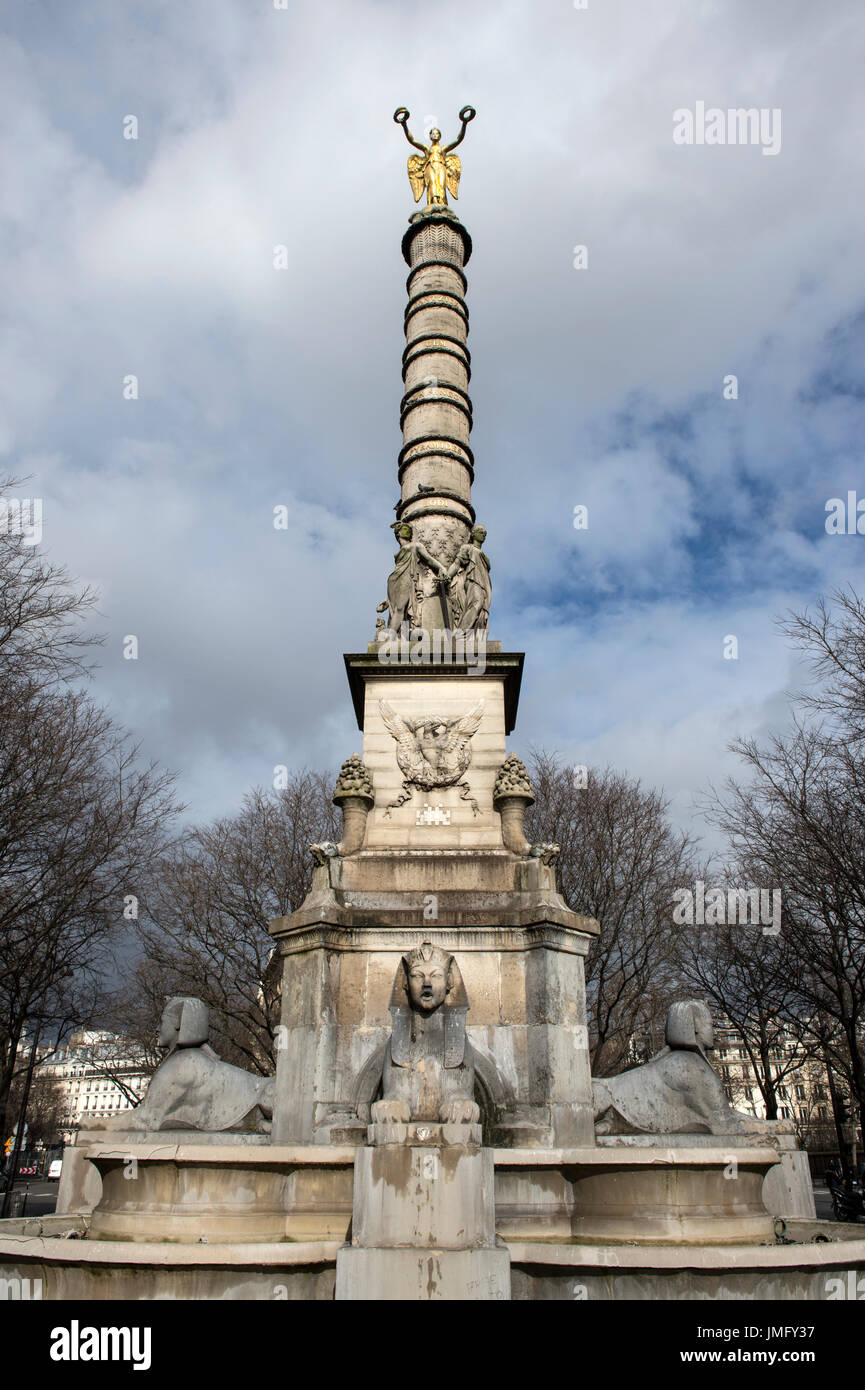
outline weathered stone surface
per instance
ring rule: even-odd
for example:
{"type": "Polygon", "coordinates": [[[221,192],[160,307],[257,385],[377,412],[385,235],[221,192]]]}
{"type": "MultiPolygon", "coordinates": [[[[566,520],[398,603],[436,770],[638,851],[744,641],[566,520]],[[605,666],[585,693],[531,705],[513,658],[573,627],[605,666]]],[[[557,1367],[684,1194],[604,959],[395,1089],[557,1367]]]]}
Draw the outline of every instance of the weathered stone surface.
{"type": "Polygon", "coordinates": [[[81,1143],[82,1135],[80,1130],[75,1144],[67,1145],[64,1150],[55,1211],[58,1216],[70,1213],[89,1213],[98,1202],[102,1191],[101,1177],[97,1169],[87,1161],[85,1146],[81,1143]]]}
{"type": "Polygon", "coordinates": [[[477,1301],[510,1299],[510,1263],[507,1249],[441,1250],[358,1249],[344,1246],[337,1255],[335,1300],[385,1301],[477,1301]]]}
{"type": "MultiPolygon", "coordinates": [[[[358,1150],[355,1165],[355,1183],[350,1245],[340,1250],[337,1260],[336,1299],[390,1299],[403,1298],[465,1300],[509,1297],[508,1254],[496,1240],[493,1157],[491,1151],[468,1143],[432,1147],[392,1143],[358,1150]]],[[[453,1131],[468,1127],[453,1125],[440,1128],[453,1131]]]]}
{"type": "Polygon", "coordinates": [[[102,1194],[91,1218],[91,1233],[94,1239],[134,1240],[141,1242],[274,1242],[284,1240],[287,1173],[268,1167],[256,1169],[212,1151],[212,1161],[179,1157],[182,1151],[151,1150],[147,1153],[93,1149],[89,1161],[101,1171],[102,1194]]]}
{"type": "Polygon", "coordinates": [[[764,1205],[774,1217],[816,1220],[816,1207],[808,1153],[795,1149],[795,1141],[791,1139],[789,1145],[781,1147],[779,1163],[768,1172],[764,1180],[762,1197],[764,1205]]]}
{"type": "Polygon", "coordinates": [[[0,1221],[0,1278],[42,1280],[40,1294],[45,1301],[181,1299],[259,1300],[334,1299],[337,1253],[343,1281],[335,1296],[362,1300],[493,1297],[540,1300],[770,1299],[779,1301],[861,1297],[861,1281],[865,1276],[865,1237],[861,1228],[830,1222],[790,1222],[787,1229],[794,1245],[693,1246],[684,1251],[678,1246],[582,1245],[512,1240],[504,1250],[451,1251],[447,1268],[433,1251],[359,1251],[330,1242],[247,1245],[176,1245],[66,1239],[51,1234],[63,1219],[42,1218],[45,1235],[25,1235],[23,1221],[0,1221]],[[510,1280],[502,1268],[510,1260],[510,1280]]]}
{"type": "Polygon", "coordinates": [[[778,1153],[770,1147],[740,1147],[730,1152],[717,1143],[712,1147],[588,1147],[546,1151],[516,1150],[495,1152],[497,1228],[508,1239],[548,1238],[590,1243],[696,1245],[753,1243],[773,1239],[772,1219],[762,1202],[764,1175],[778,1162],[778,1153]]]}
{"type": "Polygon", "coordinates": [[[168,998],[163,1014],[159,1043],[168,1049],[168,1055],[153,1074],[143,1101],[136,1109],[105,1119],[100,1127],[109,1130],[149,1130],[178,1129],[214,1132],[269,1132],[274,1100],[274,1081],[272,1077],[256,1076],[222,1061],[207,1044],[209,1021],[207,1006],[200,999],[189,997],[168,998]]]}
{"type": "MultiPolygon", "coordinates": [[[[705,1148],[717,1151],[720,1146],[725,1154],[734,1158],[738,1149],[752,1147],[755,1140],[776,1152],[778,1160],[764,1178],[762,1196],[763,1203],[770,1215],[799,1220],[816,1220],[816,1214],[813,1187],[807,1154],[797,1150],[794,1134],[778,1126],[756,1136],[746,1133],[726,1134],[722,1137],[704,1134],[689,1134],[686,1141],[688,1149],[705,1148]]],[[[630,1135],[596,1135],[596,1144],[603,1149],[626,1149],[670,1146],[670,1136],[634,1134],[630,1135]]]]}
{"type": "Polygon", "coordinates": [[[91,1144],[86,1158],[101,1174],[102,1192],[91,1218],[91,1234],[98,1239],[193,1243],[203,1240],[217,1244],[341,1238],[346,1234],[352,1206],[352,1171],[356,1149],[319,1146],[313,1149],[272,1145],[167,1143],[107,1145],[91,1144]]]}
{"type": "Polygon", "coordinates": [[[460,1249],[495,1245],[495,1223],[493,1161],[491,1151],[471,1146],[414,1147],[393,1145],[356,1150],[351,1245],[369,1247],[460,1249]]]}
{"type": "Polygon", "coordinates": [[[109,1300],[114,1301],[163,1300],[244,1300],[281,1301],[333,1299],[338,1242],[307,1242],[272,1244],[149,1243],[33,1237],[23,1246],[20,1236],[5,1237],[6,1222],[0,1222],[0,1277],[41,1279],[41,1299],[48,1301],[109,1300]]]}
{"type": "Polygon", "coordinates": [[[597,1132],[611,1134],[640,1132],[662,1134],[708,1133],[719,1135],[727,1133],[769,1134],[775,1126],[733,1109],[706,1054],[714,1045],[712,1018],[707,1006],[700,1001],[684,1001],[671,1005],[666,1024],[666,1047],[647,1063],[610,1078],[593,1081],[594,1110],[597,1132]]]}
{"type": "Polygon", "coordinates": [[[466,1037],[466,1015],[470,1005],[456,958],[427,941],[402,957],[398,965],[389,1007],[393,1027],[385,1051],[382,1075],[382,1098],[371,1105],[374,1125],[405,1125],[414,1120],[460,1128],[476,1126],[481,1111],[474,1099],[475,1072],[473,1051],[466,1037]]]}
{"type": "Polygon", "coordinates": [[[510,1242],[512,1299],[516,1300],[620,1301],[723,1300],[823,1301],[830,1297],[856,1297],[856,1284],[865,1268],[865,1239],[856,1239],[848,1227],[839,1243],[833,1244],[833,1223],[804,1223],[788,1228],[798,1245],[703,1246],[683,1250],[675,1245],[647,1247],[544,1244],[537,1242],[510,1242]],[[827,1243],[811,1244],[817,1234],[827,1243]]]}
{"type": "Polygon", "coordinates": [[[398,1122],[371,1123],[367,1128],[367,1140],[370,1145],[405,1145],[422,1147],[456,1145],[479,1148],[482,1144],[482,1130],[480,1124],[452,1123],[432,1123],[424,1121],[398,1122]]]}
{"type": "Polygon", "coordinates": [[[57,1215],[72,1213],[89,1213],[98,1203],[102,1194],[102,1182],[99,1170],[89,1159],[90,1149],[103,1149],[108,1145],[115,1150],[126,1153],[139,1150],[164,1152],[178,1145],[212,1146],[223,1147],[227,1145],[259,1146],[268,1142],[269,1136],[250,1133],[236,1134],[194,1132],[194,1138],[189,1130],[141,1131],[113,1126],[109,1129],[78,1130],[74,1144],[65,1147],[56,1208],[57,1215]]]}
{"type": "Polygon", "coordinates": [[[548,925],[533,929],[492,927],[448,929],[426,922],[419,907],[416,927],[291,927],[284,934],[283,1030],[278,1060],[274,1139],[281,1143],[328,1142],[332,1127],[338,1132],[356,1118],[371,1119],[367,1108],[377,1099],[390,1027],[388,1007],[396,968],[408,945],[429,940],[458,957],[472,1007],[467,1032],[476,1064],[474,1095],[490,1138],[493,1126],[511,1130],[508,1138],[496,1131],[500,1143],[558,1143],[592,1143],[591,1090],[584,1008],[583,956],[590,934],[548,925]]]}

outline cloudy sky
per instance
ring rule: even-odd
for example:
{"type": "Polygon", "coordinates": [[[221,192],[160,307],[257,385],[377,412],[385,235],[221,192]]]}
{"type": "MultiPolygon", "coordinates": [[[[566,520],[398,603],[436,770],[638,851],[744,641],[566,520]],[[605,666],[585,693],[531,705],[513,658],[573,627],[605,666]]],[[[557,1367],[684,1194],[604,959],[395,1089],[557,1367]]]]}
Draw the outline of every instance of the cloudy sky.
{"type": "Polygon", "coordinates": [[[359,744],[341,661],[369,640],[391,562],[405,278],[399,243],[412,206],[395,106],[408,105],[416,134],[434,118],[451,139],[464,102],[479,112],[465,139],[459,212],[475,240],[469,272],[477,509],[493,564],[492,636],[528,654],[514,751],[543,744],[580,763],[609,762],[667,790],[681,824],[691,824],[693,794],[734,767],[726,742],[778,726],[800,673],[773,620],[849,579],[861,586],[863,536],[826,534],[826,499],[865,489],[864,31],[859,0],[592,0],[581,10],[570,0],[290,0],[282,10],[271,0],[22,0],[3,6],[0,184],[0,446],[3,468],[43,499],[47,552],[101,591],[99,626],[108,636],[94,686],[150,753],[176,769],[192,818],[232,812],[251,784],[270,784],[274,764],[335,766],[359,744]],[[699,104],[781,111],[782,146],[674,144],[674,112],[699,104]],[[275,505],[290,507],[289,530],[273,530],[275,505]],[[138,637],[139,660],[123,660],[123,637],[138,637]],[[273,246],[288,246],[288,270],[273,269],[273,246]],[[588,530],[573,529],[574,506],[588,506],[588,530]],[[138,377],[138,400],[124,399],[124,377],[138,377]],[[738,377],[738,400],[723,398],[727,375],[738,377]],[[588,268],[574,269],[575,246],[588,247],[588,268]],[[728,635],[738,638],[738,660],[723,659],[728,635]]]}

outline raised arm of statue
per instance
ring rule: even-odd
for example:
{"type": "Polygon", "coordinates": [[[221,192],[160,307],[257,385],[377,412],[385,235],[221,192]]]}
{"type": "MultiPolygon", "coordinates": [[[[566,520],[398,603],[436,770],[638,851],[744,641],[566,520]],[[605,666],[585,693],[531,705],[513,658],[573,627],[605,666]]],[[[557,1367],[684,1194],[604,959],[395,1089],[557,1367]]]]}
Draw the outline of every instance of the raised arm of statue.
{"type": "Polygon", "coordinates": [[[464,139],[468,123],[476,117],[476,109],[469,105],[465,105],[459,113],[459,118],[461,122],[461,129],[457,138],[450,144],[444,147],[443,153],[446,154],[456,148],[464,139]]]}
{"type": "Polygon", "coordinates": [[[394,122],[402,126],[407,139],[410,145],[426,154],[428,153],[428,147],[418,141],[412,136],[407,124],[410,113],[406,108],[398,108],[394,113],[393,118],[394,122]]]}
{"type": "Polygon", "coordinates": [[[456,557],[446,572],[446,577],[448,581],[452,581],[460,569],[466,567],[470,560],[469,546],[463,545],[458,552],[456,557]]]}

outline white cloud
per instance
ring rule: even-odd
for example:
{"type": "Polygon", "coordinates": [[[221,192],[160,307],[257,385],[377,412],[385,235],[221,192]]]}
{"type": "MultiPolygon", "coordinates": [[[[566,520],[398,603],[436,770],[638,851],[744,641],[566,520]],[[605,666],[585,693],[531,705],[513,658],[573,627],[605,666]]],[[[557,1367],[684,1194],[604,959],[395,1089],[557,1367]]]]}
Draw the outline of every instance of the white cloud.
{"type": "MultiPolygon", "coordinates": [[[[595,4],[580,12],[565,4],[300,2],[283,12],[229,0],[154,3],[143,13],[105,1],[47,18],[31,5],[14,16],[0,120],[17,131],[0,166],[0,271],[9,287],[0,346],[0,441],[13,472],[36,472],[52,555],[100,586],[110,643],[96,686],[153,752],[178,765],[195,815],[228,809],[278,761],[339,762],[357,742],[339,655],[368,641],[390,564],[405,273],[398,246],[411,206],[403,165],[408,151],[389,115],[406,102],[418,127],[434,112],[447,134],[465,100],[479,108],[465,144],[461,212],[476,243],[469,269],[478,510],[488,526],[494,583],[493,633],[528,649],[525,697],[515,745],[561,741],[669,787],[680,803],[726,761],[723,743],[780,710],[788,659],[771,625],[774,613],[855,572],[859,552],[823,533],[823,501],[861,480],[862,399],[823,376],[835,328],[862,305],[862,119],[858,6],[785,0],[595,4]],[[750,148],[675,148],[671,113],[696,101],[783,108],[784,148],[773,160],[750,148]],[[743,628],[740,661],[718,666],[719,634],[743,628]],[[139,663],[119,659],[119,636],[141,629],[139,663]],[[274,533],[269,519],[276,502],[292,504],[292,529],[274,533]],[[125,113],[140,114],[140,141],[122,141],[125,113]],[[573,532],[575,503],[590,504],[590,531],[573,532]],[[739,401],[720,399],[725,373],[739,375],[739,401]],[[272,247],[289,246],[290,271],[273,270],[272,247]],[[122,400],[121,379],[139,375],[139,400],[122,400]],[[572,269],[574,244],[589,245],[589,270],[572,269]]],[[[856,330],[834,352],[853,369],[856,330]]]]}

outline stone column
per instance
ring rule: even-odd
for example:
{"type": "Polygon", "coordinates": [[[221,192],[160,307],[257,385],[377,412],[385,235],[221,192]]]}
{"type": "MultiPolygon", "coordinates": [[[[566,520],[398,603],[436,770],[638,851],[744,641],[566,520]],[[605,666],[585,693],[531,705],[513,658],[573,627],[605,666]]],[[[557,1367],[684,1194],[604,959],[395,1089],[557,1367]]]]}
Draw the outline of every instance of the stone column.
{"type": "MultiPolygon", "coordinates": [[[[450,563],[476,520],[470,497],[474,461],[469,446],[471,403],[468,393],[470,355],[467,347],[468,317],[465,301],[466,280],[463,271],[471,252],[471,238],[454,213],[441,207],[413,214],[401,248],[411,269],[407,280],[408,300],[405,323],[406,346],[402,362],[405,391],[401,405],[403,444],[398,465],[401,493],[396,519],[412,524],[414,533],[435,557],[450,563]]],[[[430,626],[441,626],[440,617],[432,607],[430,626]]]]}

